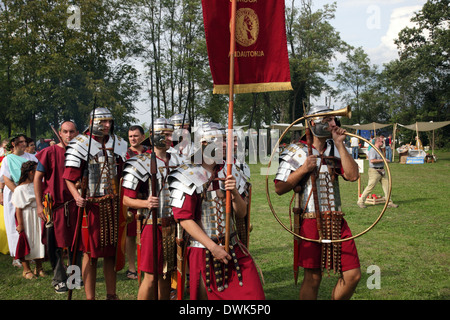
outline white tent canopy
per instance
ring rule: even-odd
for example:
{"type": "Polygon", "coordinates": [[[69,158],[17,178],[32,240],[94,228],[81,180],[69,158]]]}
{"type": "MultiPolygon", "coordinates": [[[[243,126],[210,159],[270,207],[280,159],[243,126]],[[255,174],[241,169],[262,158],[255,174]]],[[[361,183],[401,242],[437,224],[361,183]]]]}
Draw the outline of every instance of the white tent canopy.
{"type": "Polygon", "coordinates": [[[399,124],[398,125],[407,129],[416,131],[416,135],[419,136],[418,132],[429,131],[433,131],[432,144],[432,153],[434,156],[434,143],[435,145],[434,139],[435,141],[434,134],[434,130],[438,129],[450,124],[450,121],[436,122],[431,121],[429,122],[417,122],[413,124],[409,125],[405,125],[399,124]]]}
{"type": "Polygon", "coordinates": [[[407,129],[413,130],[416,131],[430,131],[438,129],[450,124],[450,121],[439,122],[435,122],[432,121],[428,122],[416,122],[415,124],[407,125],[397,124],[407,129]]]}

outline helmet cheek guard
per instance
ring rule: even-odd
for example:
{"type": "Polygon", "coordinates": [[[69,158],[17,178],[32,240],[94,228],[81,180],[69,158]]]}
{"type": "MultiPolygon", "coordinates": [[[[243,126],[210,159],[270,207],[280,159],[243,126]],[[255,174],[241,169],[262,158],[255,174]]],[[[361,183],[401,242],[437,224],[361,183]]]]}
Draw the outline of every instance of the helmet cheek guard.
{"type": "MultiPolygon", "coordinates": [[[[312,117],[308,119],[308,123],[310,128],[313,135],[319,138],[327,138],[331,137],[331,132],[327,129],[329,128],[329,124],[330,123],[322,121],[325,119],[322,117],[312,117]],[[311,125],[311,121],[314,121],[314,126],[311,125]]],[[[327,106],[313,106],[308,113],[308,115],[311,115],[333,111],[334,110],[327,106]]]]}
{"type": "Polygon", "coordinates": [[[202,124],[195,132],[194,135],[194,154],[201,150],[203,154],[208,157],[216,159],[223,153],[215,149],[220,148],[223,142],[226,138],[226,132],[224,128],[219,124],[212,122],[202,124]]]}
{"type": "Polygon", "coordinates": [[[155,134],[153,138],[154,140],[155,147],[162,148],[166,147],[166,139],[165,134],[155,132],[155,134]]]}
{"type": "Polygon", "coordinates": [[[90,120],[92,123],[92,135],[99,137],[103,137],[104,135],[104,126],[102,121],[107,120],[111,121],[110,133],[111,135],[114,131],[114,122],[112,114],[107,108],[101,107],[100,108],[96,108],[91,115],[90,120]]]}
{"type": "Polygon", "coordinates": [[[323,123],[323,118],[315,118],[311,120],[315,121],[314,122],[314,126],[312,126],[310,121],[309,124],[310,128],[313,135],[319,138],[327,138],[331,137],[331,133],[328,129],[329,127],[329,123],[327,122],[323,123]]]}
{"type": "Polygon", "coordinates": [[[166,135],[162,132],[165,131],[173,131],[174,127],[173,123],[169,120],[165,118],[156,118],[153,124],[153,129],[154,131],[153,136],[154,146],[159,148],[163,148],[166,147],[166,135]]]}

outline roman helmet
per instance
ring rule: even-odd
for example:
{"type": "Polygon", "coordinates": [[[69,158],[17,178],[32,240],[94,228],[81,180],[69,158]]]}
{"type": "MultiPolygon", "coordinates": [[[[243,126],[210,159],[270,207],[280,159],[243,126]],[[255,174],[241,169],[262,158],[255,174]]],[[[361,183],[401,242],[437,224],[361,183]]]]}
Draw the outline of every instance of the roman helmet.
{"type": "Polygon", "coordinates": [[[162,148],[166,146],[165,141],[165,135],[162,131],[172,131],[173,133],[174,127],[174,126],[172,122],[168,119],[164,118],[156,118],[153,124],[154,134],[153,140],[154,138],[155,147],[159,147],[162,148]]]}
{"type": "MultiPolygon", "coordinates": [[[[322,117],[311,117],[309,118],[308,119],[308,124],[310,128],[313,135],[319,138],[326,138],[331,137],[331,132],[326,129],[330,126],[327,122],[323,122],[324,118],[322,117]],[[312,127],[310,121],[313,120],[315,125],[313,126],[312,127]]],[[[328,106],[322,106],[324,105],[320,106],[315,106],[311,107],[308,113],[308,116],[321,113],[324,113],[329,112],[334,110],[328,106]]]]}
{"type": "Polygon", "coordinates": [[[170,121],[173,123],[174,127],[175,130],[180,129],[181,129],[183,125],[189,125],[190,123],[188,117],[184,117],[184,114],[178,113],[180,114],[174,114],[171,118],[170,116],[170,121]],[[183,123],[183,119],[184,119],[184,123],[183,123]]]}
{"type": "Polygon", "coordinates": [[[103,130],[103,124],[100,122],[103,120],[108,120],[112,121],[110,132],[111,135],[113,133],[114,125],[114,120],[112,114],[108,109],[103,107],[95,108],[90,116],[90,121],[92,121],[92,134],[95,136],[101,137],[104,135],[103,130]]]}
{"type": "Polygon", "coordinates": [[[208,153],[207,157],[215,158],[216,154],[215,150],[222,146],[218,144],[220,144],[224,141],[226,141],[226,129],[218,123],[211,122],[207,122],[200,125],[194,133],[194,154],[201,150],[208,153]]]}

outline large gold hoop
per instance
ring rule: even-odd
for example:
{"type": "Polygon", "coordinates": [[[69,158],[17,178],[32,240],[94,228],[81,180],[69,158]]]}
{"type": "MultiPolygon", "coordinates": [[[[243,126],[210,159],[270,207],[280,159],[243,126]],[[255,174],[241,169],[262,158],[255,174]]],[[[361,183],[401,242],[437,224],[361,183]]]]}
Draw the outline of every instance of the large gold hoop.
{"type": "MultiPolygon", "coordinates": [[[[391,194],[392,185],[390,169],[388,163],[386,159],[379,149],[374,146],[371,142],[364,138],[352,133],[345,132],[345,135],[352,137],[356,137],[362,140],[367,143],[376,150],[383,160],[388,177],[389,183],[389,187],[386,201],[384,206],[381,212],[375,221],[368,228],[361,232],[357,234],[347,238],[341,239],[313,239],[304,237],[296,233],[287,227],[280,219],[276,213],[271,201],[270,197],[268,181],[270,167],[276,150],[278,150],[280,142],[293,125],[297,124],[300,121],[308,117],[301,117],[295,121],[289,126],[285,129],[283,133],[278,140],[273,150],[268,164],[266,178],[266,195],[268,202],[270,208],[275,218],[282,227],[287,231],[296,237],[306,241],[314,242],[319,243],[338,243],[348,241],[359,237],[371,230],[380,220],[384,214],[388,206],[391,194]]],[[[322,117],[328,114],[319,114],[313,116],[315,117],[322,117]]]]}

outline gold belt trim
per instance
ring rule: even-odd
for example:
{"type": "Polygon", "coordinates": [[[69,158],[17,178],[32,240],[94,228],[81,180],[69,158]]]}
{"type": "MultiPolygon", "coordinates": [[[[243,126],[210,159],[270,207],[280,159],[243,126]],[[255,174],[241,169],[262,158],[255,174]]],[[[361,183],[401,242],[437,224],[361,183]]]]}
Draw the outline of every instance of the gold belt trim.
{"type": "MultiPolygon", "coordinates": [[[[332,215],[335,217],[343,217],[344,215],[342,212],[336,211],[332,213],[330,212],[326,212],[322,213],[323,217],[321,218],[325,218],[331,215],[332,215]]],[[[302,219],[315,219],[316,217],[316,212],[303,212],[301,216],[302,219]]]]}
{"type": "Polygon", "coordinates": [[[301,219],[312,219],[316,218],[316,213],[314,212],[304,212],[306,213],[302,213],[301,217],[303,218],[301,219]]]}
{"type": "MultiPolygon", "coordinates": [[[[163,218],[157,218],[157,224],[160,225],[166,226],[170,225],[175,224],[175,221],[173,217],[165,217],[163,218]]],[[[150,217],[146,220],[146,224],[149,225],[153,225],[153,219],[150,217]]]]}

